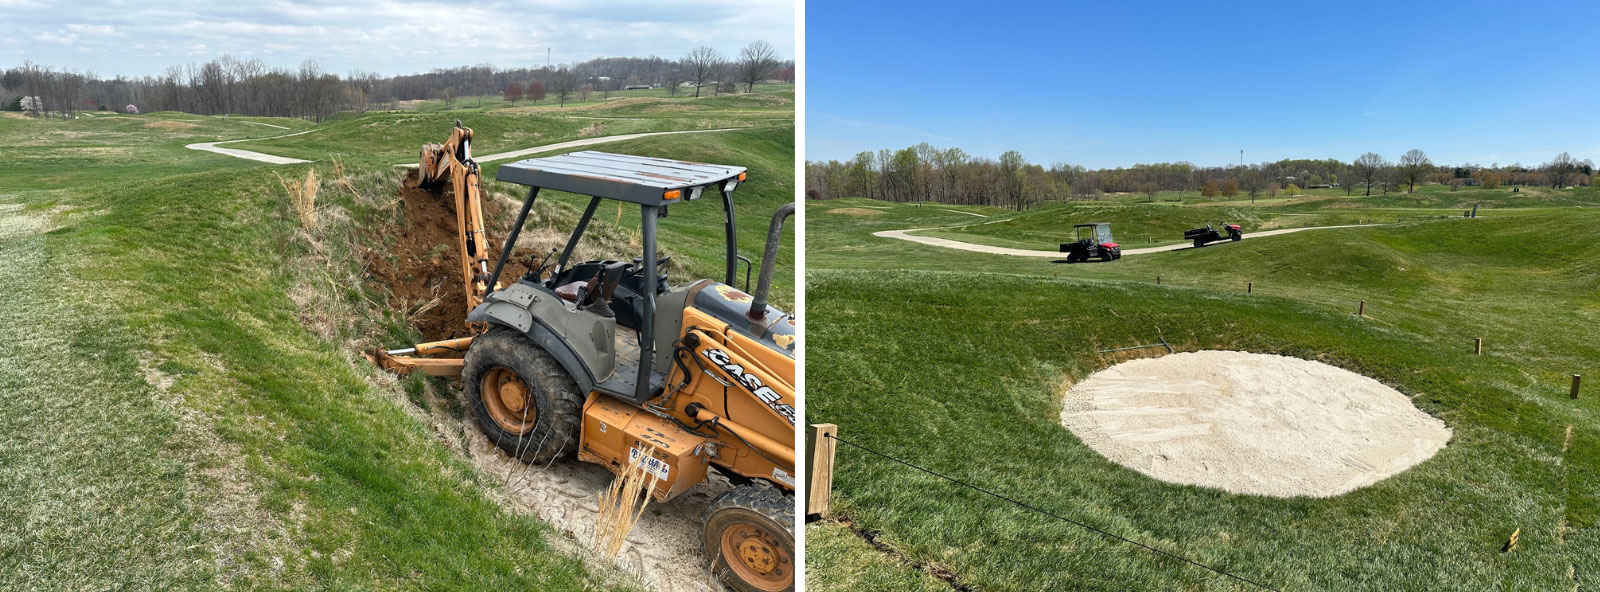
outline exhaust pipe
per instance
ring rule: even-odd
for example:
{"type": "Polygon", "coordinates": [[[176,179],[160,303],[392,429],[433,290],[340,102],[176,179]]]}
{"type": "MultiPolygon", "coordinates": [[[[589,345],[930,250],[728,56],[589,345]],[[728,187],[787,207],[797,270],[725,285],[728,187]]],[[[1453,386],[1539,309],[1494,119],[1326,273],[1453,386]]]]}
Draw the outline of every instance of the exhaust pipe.
{"type": "Polygon", "coordinates": [[[762,271],[760,272],[756,291],[753,295],[753,301],[747,315],[752,324],[750,329],[758,336],[764,333],[768,300],[775,263],[785,220],[795,212],[795,203],[791,202],[779,208],[773,216],[770,225],[762,261],[762,271]]]}

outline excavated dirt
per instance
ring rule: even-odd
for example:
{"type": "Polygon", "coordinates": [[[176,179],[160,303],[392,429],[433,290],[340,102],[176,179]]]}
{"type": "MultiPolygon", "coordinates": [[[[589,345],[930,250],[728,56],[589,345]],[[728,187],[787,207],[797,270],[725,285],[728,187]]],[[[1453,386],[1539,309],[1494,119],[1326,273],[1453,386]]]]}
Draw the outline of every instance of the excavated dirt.
{"type": "MultiPolygon", "coordinates": [[[[389,291],[391,305],[404,312],[425,340],[432,341],[470,336],[465,320],[468,312],[462,274],[454,196],[448,186],[434,192],[417,185],[417,171],[410,170],[400,189],[398,207],[403,208],[403,221],[390,231],[391,242],[386,252],[369,252],[367,258],[369,279],[376,287],[389,291]]],[[[486,196],[484,200],[484,215],[489,234],[491,267],[499,254],[499,245],[508,229],[503,204],[486,196]]],[[[509,284],[526,272],[528,258],[535,250],[531,248],[516,248],[502,273],[500,284],[509,284]]]]}
{"type": "Polygon", "coordinates": [[[1290,357],[1229,351],[1201,351],[1128,361],[1100,371],[1067,390],[1061,420],[1084,443],[1111,460],[1162,481],[1215,488],[1234,493],[1281,497],[1329,497],[1366,487],[1411,468],[1442,450],[1453,433],[1443,422],[1417,409],[1405,395],[1371,378],[1325,364],[1290,357]]]}

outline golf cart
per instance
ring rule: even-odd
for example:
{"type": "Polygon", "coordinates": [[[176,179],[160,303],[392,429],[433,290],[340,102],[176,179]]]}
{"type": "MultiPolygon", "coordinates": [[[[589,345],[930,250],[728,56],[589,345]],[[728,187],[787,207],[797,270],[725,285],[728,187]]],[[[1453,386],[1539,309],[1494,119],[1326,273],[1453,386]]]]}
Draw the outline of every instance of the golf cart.
{"type": "Polygon", "coordinates": [[[1195,248],[1201,247],[1210,242],[1222,241],[1225,232],[1228,239],[1235,242],[1243,239],[1240,225],[1223,223],[1220,229],[1208,225],[1203,228],[1186,230],[1183,239],[1192,241],[1195,248]]]}
{"type": "Polygon", "coordinates": [[[1091,223],[1075,225],[1076,242],[1060,244],[1060,252],[1067,254],[1067,263],[1083,262],[1094,257],[1107,262],[1121,258],[1121,249],[1112,236],[1109,223],[1091,223]]]}

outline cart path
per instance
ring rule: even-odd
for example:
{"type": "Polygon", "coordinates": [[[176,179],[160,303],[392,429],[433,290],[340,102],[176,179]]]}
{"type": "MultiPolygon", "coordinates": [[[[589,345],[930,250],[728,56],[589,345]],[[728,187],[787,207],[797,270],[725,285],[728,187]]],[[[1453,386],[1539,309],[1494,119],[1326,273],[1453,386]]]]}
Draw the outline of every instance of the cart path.
{"type": "Polygon", "coordinates": [[[595,137],[556,143],[529,148],[474,157],[474,161],[482,164],[501,160],[505,160],[538,153],[619,141],[623,141],[654,136],[731,131],[745,128],[720,128],[716,129],[666,131],[658,132],[649,132],[595,137]]]}
{"type": "MultiPolygon", "coordinates": [[[[921,228],[919,229],[893,230],[874,232],[873,236],[899,239],[929,245],[976,252],[1026,257],[1041,257],[1058,258],[1063,257],[1062,253],[1055,251],[1031,250],[1002,247],[964,242],[941,238],[915,235],[910,233],[940,229],[938,228],[921,228]]],[[[1378,225],[1374,224],[1293,228],[1247,233],[1244,239],[1272,236],[1311,230],[1366,227],[1378,225]]],[[[1193,248],[1191,243],[1182,243],[1172,245],[1122,250],[1123,255],[1147,254],[1193,248]]]]}
{"type": "Polygon", "coordinates": [[[278,156],[240,149],[222,148],[218,145],[238,142],[260,140],[267,140],[295,136],[314,132],[319,130],[314,129],[289,134],[264,138],[251,138],[214,142],[187,144],[186,148],[216,153],[234,157],[280,165],[307,163],[311,161],[278,156]]]}
{"type": "MultiPolygon", "coordinates": [[[[721,128],[701,130],[684,130],[613,135],[587,138],[486,155],[473,158],[480,164],[509,159],[532,154],[627,140],[664,135],[719,132],[736,130],[745,128],[721,128]]],[[[269,140],[307,134],[318,130],[314,129],[288,134],[264,138],[251,138],[212,142],[188,144],[186,148],[216,153],[234,157],[280,165],[308,163],[312,161],[267,154],[253,151],[220,147],[221,144],[249,141],[269,140]]],[[[394,166],[416,168],[417,162],[400,164],[394,166]]]]}

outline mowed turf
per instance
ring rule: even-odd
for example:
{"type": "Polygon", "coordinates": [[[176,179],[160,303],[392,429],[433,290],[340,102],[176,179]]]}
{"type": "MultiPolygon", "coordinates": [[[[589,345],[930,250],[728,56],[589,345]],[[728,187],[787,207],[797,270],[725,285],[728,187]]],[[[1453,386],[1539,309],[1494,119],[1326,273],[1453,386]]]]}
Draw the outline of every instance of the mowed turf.
{"type": "MultiPolygon", "coordinates": [[[[1080,266],[965,252],[870,236],[875,230],[967,224],[974,218],[935,207],[841,199],[807,204],[807,421],[836,423],[846,438],[1078,520],[1285,590],[1588,589],[1600,575],[1600,391],[1590,389],[1576,402],[1566,397],[1570,374],[1590,372],[1600,356],[1591,338],[1599,329],[1600,214],[1588,208],[1501,210],[1473,220],[1426,220],[1359,229],[1323,230],[1080,266]],[[1347,368],[1394,386],[1455,431],[1448,447],[1418,467],[1370,487],[1331,499],[1273,499],[1163,483],[1105,460],[1060,426],[1061,397],[1068,385],[1133,354],[1105,356],[1095,350],[1152,343],[1162,336],[1180,351],[1226,349],[1290,355],[1347,368]],[[1500,553],[1509,535],[1521,528],[1518,548],[1500,553]],[[1486,355],[1472,355],[1472,338],[1485,337],[1486,355]],[[1362,299],[1369,301],[1366,319],[1354,315],[1362,299]]],[[[834,509],[914,562],[946,570],[977,590],[1244,590],[1252,587],[958,487],[843,445],[839,447],[834,509]]],[[[903,565],[818,560],[846,553],[852,539],[829,533],[808,536],[808,576],[823,590],[861,589],[850,581],[882,582],[875,589],[920,590],[903,565]],[[847,577],[842,568],[877,574],[847,577]]],[[[980,208],[950,208],[1003,217],[1006,212],[980,208]]],[[[1562,199],[1594,199],[1586,189],[1562,199]]],[[[807,529],[842,529],[826,522],[807,529]]]]}
{"type": "MultiPolygon", "coordinates": [[[[392,204],[394,187],[367,187],[395,176],[386,164],[349,163],[362,190],[388,194],[353,204],[327,163],[278,167],[184,149],[186,143],[279,135],[284,130],[182,114],[97,118],[63,122],[0,117],[0,158],[17,165],[0,170],[0,277],[8,291],[0,306],[0,337],[12,345],[0,353],[0,426],[8,435],[0,450],[0,589],[632,589],[634,580],[579,557],[574,545],[533,517],[508,513],[497,501],[501,476],[484,476],[439,439],[397,386],[358,357],[353,345],[375,337],[345,331],[369,321],[325,318],[332,314],[386,315],[358,276],[327,263],[348,264],[361,245],[350,221],[377,218],[372,211],[392,204]],[[299,180],[313,167],[322,179],[323,231],[305,233],[293,216],[274,172],[299,180]]],[[[682,151],[747,159],[765,180],[742,194],[756,219],[770,213],[792,176],[793,127],[781,126],[696,143],[682,151]]],[[[669,235],[693,241],[702,233],[675,210],[669,235]]],[[[540,132],[553,141],[575,139],[582,126],[551,125],[540,132]]],[[[780,301],[792,301],[792,280],[780,279],[780,301]]],[[[639,147],[673,154],[671,142],[639,147]]],[[[448,122],[428,139],[448,137],[448,122]]],[[[273,121],[300,130],[310,125],[273,121]]]]}

